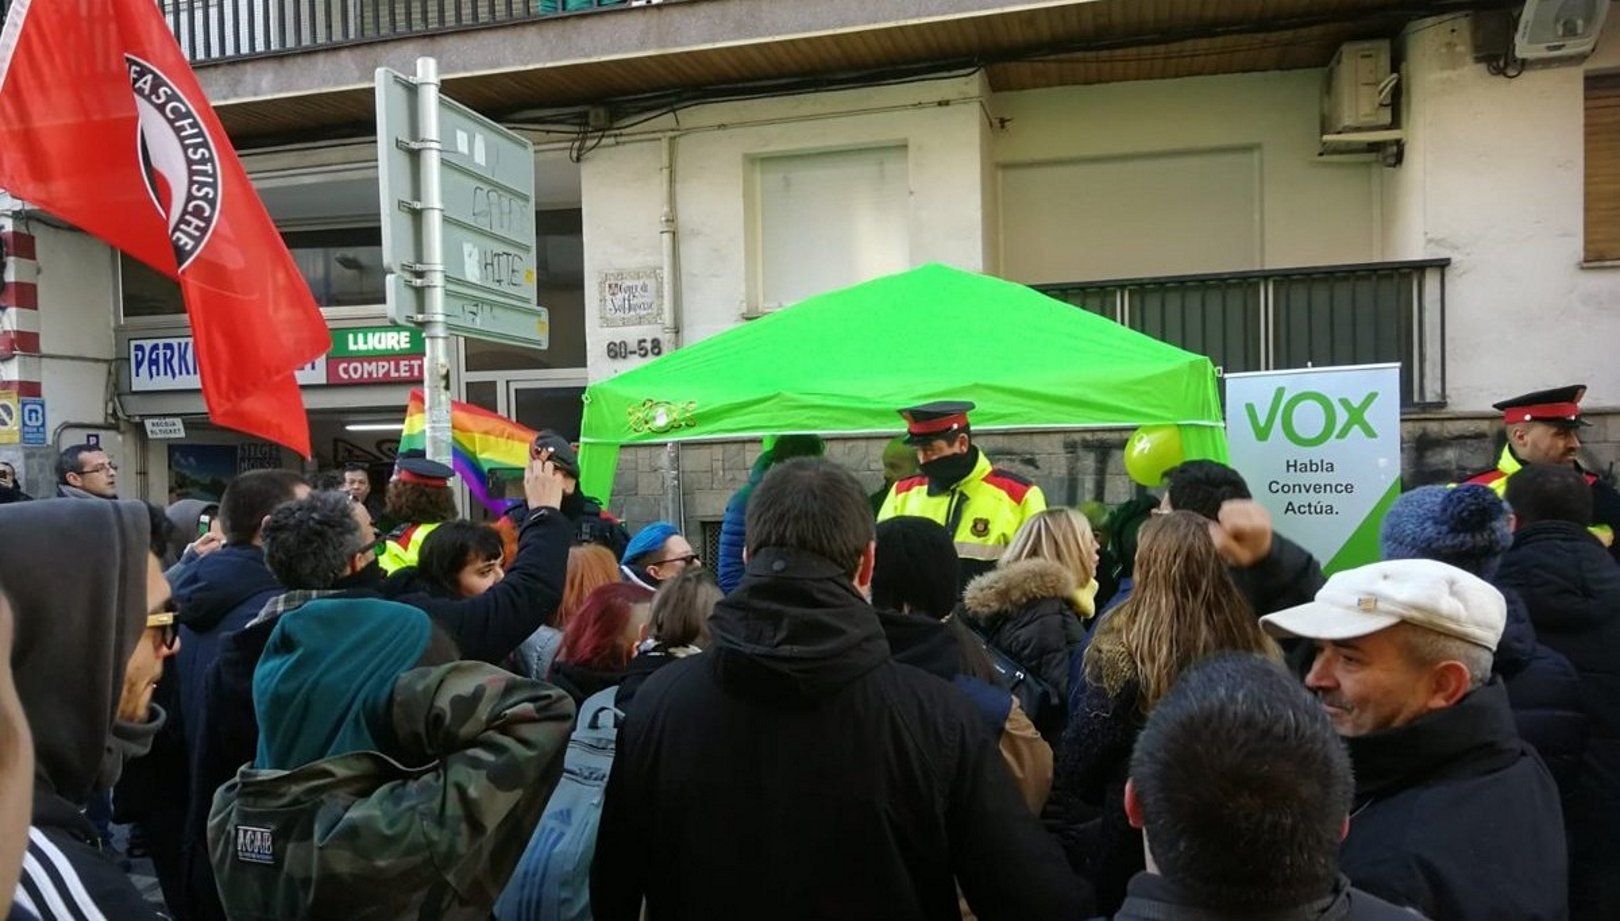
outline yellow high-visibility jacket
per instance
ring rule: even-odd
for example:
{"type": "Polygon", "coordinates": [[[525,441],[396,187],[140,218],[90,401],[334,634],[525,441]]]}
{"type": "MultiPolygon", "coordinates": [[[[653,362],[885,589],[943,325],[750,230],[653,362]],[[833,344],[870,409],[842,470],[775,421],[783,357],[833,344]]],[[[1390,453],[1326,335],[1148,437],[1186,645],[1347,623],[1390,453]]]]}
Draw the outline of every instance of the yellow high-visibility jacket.
{"type": "Polygon", "coordinates": [[[931,494],[926,477],[921,475],[898,481],[890,490],[877,516],[879,522],[898,516],[919,516],[935,521],[951,532],[960,559],[990,564],[998,559],[1019,528],[1029,516],[1046,509],[1047,503],[1040,488],[1024,477],[992,466],[987,456],[980,452],[978,462],[968,476],[943,493],[931,494]]]}
{"type": "Polygon", "coordinates": [[[380,558],[380,564],[385,573],[390,574],[400,569],[417,566],[421,547],[427,536],[441,523],[403,525],[388,535],[384,551],[380,558]]]}
{"type": "MultiPolygon", "coordinates": [[[[1500,497],[1505,498],[1507,484],[1510,477],[1524,466],[1508,445],[1504,447],[1496,468],[1479,473],[1463,481],[1463,485],[1481,485],[1490,488],[1500,497]]],[[[1615,537],[1614,526],[1602,520],[1603,512],[1607,510],[1603,497],[1599,492],[1601,481],[1594,475],[1581,469],[1588,483],[1594,487],[1594,513],[1598,519],[1589,529],[1607,547],[1612,547],[1615,537]]]]}

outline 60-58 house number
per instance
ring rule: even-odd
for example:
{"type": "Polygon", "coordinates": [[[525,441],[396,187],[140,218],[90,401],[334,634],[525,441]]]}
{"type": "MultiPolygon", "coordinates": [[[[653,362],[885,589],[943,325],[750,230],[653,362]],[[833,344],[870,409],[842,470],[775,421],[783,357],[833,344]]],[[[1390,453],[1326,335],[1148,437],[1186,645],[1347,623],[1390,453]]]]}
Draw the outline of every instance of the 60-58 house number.
{"type": "Polygon", "coordinates": [[[663,346],[661,338],[654,337],[637,339],[633,342],[626,340],[611,340],[606,343],[606,354],[609,359],[616,360],[635,358],[657,357],[663,354],[663,346]]]}

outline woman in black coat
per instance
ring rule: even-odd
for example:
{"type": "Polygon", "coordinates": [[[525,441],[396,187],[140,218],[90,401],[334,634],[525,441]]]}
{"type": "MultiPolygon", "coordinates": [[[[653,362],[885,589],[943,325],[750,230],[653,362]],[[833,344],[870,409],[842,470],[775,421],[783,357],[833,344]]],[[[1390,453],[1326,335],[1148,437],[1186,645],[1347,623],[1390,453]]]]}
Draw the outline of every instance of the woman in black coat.
{"type": "Polygon", "coordinates": [[[1060,507],[1044,510],[1025,521],[993,570],[974,579],[964,591],[961,609],[964,622],[1018,669],[1035,676],[1051,692],[1046,705],[1024,707],[1042,736],[1055,748],[1066,724],[1071,681],[1086,642],[1085,622],[1093,616],[1098,552],[1088,521],[1072,509],[1060,507]]]}

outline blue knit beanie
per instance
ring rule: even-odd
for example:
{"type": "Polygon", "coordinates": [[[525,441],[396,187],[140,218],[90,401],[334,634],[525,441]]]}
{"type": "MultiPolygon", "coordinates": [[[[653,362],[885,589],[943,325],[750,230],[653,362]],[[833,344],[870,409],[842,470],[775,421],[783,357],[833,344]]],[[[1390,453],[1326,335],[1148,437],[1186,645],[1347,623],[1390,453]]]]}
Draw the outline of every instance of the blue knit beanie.
{"type": "Polygon", "coordinates": [[[660,521],[647,525],[635,535],[628,545],[621,558],[621,563],[629,564],[650,553],[657,551],[668,540],[679,533],[679,529],[671,523],[660,521]]]}
{"type": "Polygon", "coordinates": [[[1399,497],[1389,510],[1382,524],[1380,539],[1384,559],[1430,559],[1456,566],[1484,579],[1494,576],[1501,558],[1511,543],[1508,507],[1492,490],[1477,484],[1456,487],[1432,486],[1420,487],[1399,497]]]}

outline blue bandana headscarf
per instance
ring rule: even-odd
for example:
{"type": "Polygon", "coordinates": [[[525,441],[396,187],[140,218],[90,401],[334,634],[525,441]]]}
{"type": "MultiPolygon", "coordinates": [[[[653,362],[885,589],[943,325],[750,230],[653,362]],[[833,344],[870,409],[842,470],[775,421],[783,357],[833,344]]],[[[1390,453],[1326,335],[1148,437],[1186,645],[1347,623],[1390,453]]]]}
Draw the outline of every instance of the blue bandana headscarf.
{"type": "Polygon", "coordinates": [[[377,599],[331,598],[315,600],[279,617],[253,677],[254,708],[260,730],[255,768],[289,770],[320,760],[354,752],[381,750],[380,740],[391,738],[389,727],[393,687],[400,674],[414,667],[426,650],[430,636],[430,620],[419,608],[377,599]]]}

